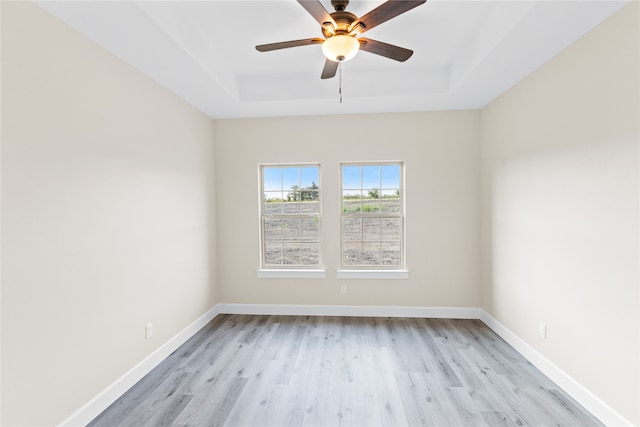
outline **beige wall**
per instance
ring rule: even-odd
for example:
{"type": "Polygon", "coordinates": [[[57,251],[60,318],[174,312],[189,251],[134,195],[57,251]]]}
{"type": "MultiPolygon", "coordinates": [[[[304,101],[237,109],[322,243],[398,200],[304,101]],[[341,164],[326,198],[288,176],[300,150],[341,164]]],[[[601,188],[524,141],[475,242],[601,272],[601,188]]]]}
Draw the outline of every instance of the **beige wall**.
{"type": "MultiPolygon", "coordinates": [[[[479,302],[479,111],[458,112],[230,120],[217,121],[216,156],[216,174],[218,185],[218,253],[221,300],[228,303],[297,304],[348,304],[357,305],[478,307],[479,302]],[[407,218],[407,266],[410,272],[409,280],[336,280],[336,271],[339,266],[339,212],[339,162],[344,161],[371,161],[375,160],[400,160],[405,161],[407,218]],[[275,162],[321,162],[324,254],[327,279],[256,279],[256,271],[259,267],[258,164],[275,162]],[[339,283],[348,283],[348,295],[339,294],[339,283]]],[[[336,101],[336,112],[340,106],[336,101]]]]}
{"type": "Polygon", "coordinates": [[[0,2],[2,13],[1,173],[2,208],[1,281],[2,425],[51,425],[60,422],[219,301],[231,303],[483,307],[493,316],[627,418],[639,425],[638,406],[638,233],[638,72],[638,3],[633,3],[481,111],[236,120],[212,121],[31,4],[0,2]],[[343,160],[405,160],[406,168],[408,280],[336,280],[339,262],[339,163],[343,160]],[[322,172],[326,279],[256,279],[259,264],[257,164],[265,162],[321,162],[322,172]],[[536,336],[540,320],[549,326],[547,341],[536,336]],[[144,340],[144,323],[154,322],[154,337],[144,340]],[[347,282],[350,293],[341,296],[338,284],[347,282]]]}
{"type": "Polygon", "coordinates": [[[483,306],[492,315],[563,370],[633,423],[639,424],[639,292],[639,131],[638,2],[633,2],[492,103],[482,111],[483,177],[483,306]],[[545,341],[537,335],[540,320],[548,325],[548,337],[545,341]]]}
{"type": "Polygon", "coordinates": [[[165,342],[215,305],[215,264],[213,148],[214,128],[213,121],[30,3],[1,2],[2,12],[2,308],[2,425],[53,425],[62,421],[165,342]],[[145,341],[144,324],[154,322],[154,336],[145,341]]]}

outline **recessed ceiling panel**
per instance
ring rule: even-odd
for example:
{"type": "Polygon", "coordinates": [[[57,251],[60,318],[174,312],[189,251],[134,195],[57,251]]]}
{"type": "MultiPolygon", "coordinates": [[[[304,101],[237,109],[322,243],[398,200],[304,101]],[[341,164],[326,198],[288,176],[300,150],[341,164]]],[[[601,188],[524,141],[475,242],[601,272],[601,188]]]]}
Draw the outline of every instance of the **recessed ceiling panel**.
{"type": "MultiPolygon", "coordinates": [[[[259,53],[255,45],[323,36],[320,25],[298,2],[291,0],[217,1],[71,1],[37,2],[41,7],[214,118],[466,109],[482,107],[625,5],[629,1],[469,1],[431,0],[366,32],[365,37],[413,50],[413,55],[404,63],[362,51],[342,66],[343,104],[337,104],[340,75],[326,80],[319,79],[325,61],[320,44],[259,53]]],[[[360,17],[385,2],[352,0],[346,9],[360,17]]],[[[321,0],[323,7],[332,12],[330,1],[321,0]]]]}

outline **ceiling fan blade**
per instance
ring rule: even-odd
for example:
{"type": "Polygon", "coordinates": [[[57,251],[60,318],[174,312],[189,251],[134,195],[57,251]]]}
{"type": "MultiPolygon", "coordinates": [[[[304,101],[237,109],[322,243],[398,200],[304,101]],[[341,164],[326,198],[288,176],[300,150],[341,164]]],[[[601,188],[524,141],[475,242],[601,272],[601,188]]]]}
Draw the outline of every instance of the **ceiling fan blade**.
{"type": "Polygon", "coordinates": [[[335,29],[336,23],[329,13],[320,2],[319,0],[297,0],[300,5],[322,26],[324,23],[328,22],[332,24],[335,29]]]}
{"type": "Polygon", "coordinates": [[[305,39],[288,41],[275,43],[265,44],[256,46],[256,49],[261,52],[265,52],[275,50],[308,45],[316,44],[320,44],[324,42],[324,39],[320,38],[308,38],[310,39],[305,39]]]}
{"type": "Polygon", "coordinates": [[[336,62],[326,59],[324,67],[322,72],[321,79],[326,79],[333,78],[336,74],[339,64],[340,63],[336,62]]]}
{"type": "Polygon", "coordinates": [[[404,62],[412,56],[413,52],[412,50],[407,49],[375,40],[364,38],[359,38],[360,45],[360,49],[372,53],[386,57],[397,61],[404,62]]]}
{"type": "Polygon", "coordinates": [[[360,23],[364,25],[364,29],[358,32],[362,33],[371,29],[389,20],[426,2],[426,0],[389,0],[361,17],[351,25],[351,28],[356,28],[357,24],[360,23]]]}

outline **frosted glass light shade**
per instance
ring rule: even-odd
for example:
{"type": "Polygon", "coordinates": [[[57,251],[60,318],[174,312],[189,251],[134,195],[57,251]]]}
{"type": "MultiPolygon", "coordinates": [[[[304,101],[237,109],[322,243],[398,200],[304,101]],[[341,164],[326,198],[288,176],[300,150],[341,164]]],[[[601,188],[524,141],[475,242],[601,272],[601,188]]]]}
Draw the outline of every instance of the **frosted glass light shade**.
{"type": "Polygon", "coordinates": [[[357,53],[359,49],[359,42],[353,37],[345,35],[336,35],[325,40],[322,45],[322,50],[325,56],[330,60],[336,62],[343,62],[352,59],[357,53]]]}

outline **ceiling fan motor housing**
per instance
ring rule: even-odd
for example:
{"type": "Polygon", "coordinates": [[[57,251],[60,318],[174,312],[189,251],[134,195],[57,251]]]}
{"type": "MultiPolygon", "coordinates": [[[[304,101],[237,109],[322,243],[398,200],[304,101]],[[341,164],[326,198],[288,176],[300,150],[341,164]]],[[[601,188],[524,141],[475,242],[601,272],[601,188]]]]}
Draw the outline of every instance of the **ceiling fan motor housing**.
{"type": "MultiPolygon", "coordinates": [[[[344,10],[340,11],[337,11],[330,14],[336,24],[335,28],[331,23],[328,22],[322,25],[321,29],[323,34],[325,38],[329,38],[335,35],[352,35],[354,28],[352,28],[352,24],[359,18],[352,13],[344,10]]],[[[363,25],[360,23],[356,25],[363,25]]]]}

